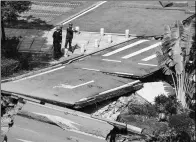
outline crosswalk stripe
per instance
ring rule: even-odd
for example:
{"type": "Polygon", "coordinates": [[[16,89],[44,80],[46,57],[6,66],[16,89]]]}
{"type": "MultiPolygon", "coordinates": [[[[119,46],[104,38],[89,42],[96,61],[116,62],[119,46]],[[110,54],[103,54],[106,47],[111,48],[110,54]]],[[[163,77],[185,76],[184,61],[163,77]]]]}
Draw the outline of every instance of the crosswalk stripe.
{"type": "Polygon", "coordinates": [[[126,59],[127,59],[131,57],[135,56],[143,52],[147,51],[156,47],[162,44],[160,43],[162,42],[158,42],[158,43],[152,45],[142,49],[133,53],[127,55],[121,58],[126,59]]]}
{"type": "Polygon", "coordinates": [[[152,55],[147,57],[141,60],[144,61],[148,61],[152,59],[156,58],[156,54],[154,54],[152,55]]]}
{"type": "Polygon", "coordinates": [[[119,72],[114,72],[114,73],[127,75],[134,75],[130,73],[119,72]]]}
{"type": "Polygon", "coordinates": [[[118,62],[122,62],[120,60],[116,60],[106,59],[101,59],[105,61],[118,62]]]}
{"type": "Polygon", "coordinates": [[[117,53],[132,47],[147,41],[149,40],[140,40],[138,41],[133,43],[129,45],[123,47],[115,50],[111,52],[107,53],[101,56],[110,56],[117,53]]]}
{"type": "Polygon", "coordinates": [[[139,65],[152,66],[156,66],[158,65],[151,64],[139,63],[138,62],[139,65]]]}

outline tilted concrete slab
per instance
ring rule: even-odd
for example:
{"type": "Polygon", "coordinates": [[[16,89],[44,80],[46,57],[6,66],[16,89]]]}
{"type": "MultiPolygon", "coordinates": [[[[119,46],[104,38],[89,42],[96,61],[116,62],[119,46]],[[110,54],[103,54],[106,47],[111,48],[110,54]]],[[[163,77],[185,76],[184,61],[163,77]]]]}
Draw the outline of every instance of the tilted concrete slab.
{"type": "Polygon", "coordinates": [[[3,83],[1,85],[2,92],[7,93],[14,93],[15,95],[24,96],[36,99],[42,100],[42,101],[58,105],[70,107],[80,108],[90,104],[108,99],[114,97],[119,96],[134,90],[133,84],[134,84],[140,81],[136,80],[132,80],[103,74],[99,72],[94,72],[86,70],[81,69],[77,69],[71,64],[67,66],[61,66],[52,70],[17,80],[11,82],[3,83]]]}

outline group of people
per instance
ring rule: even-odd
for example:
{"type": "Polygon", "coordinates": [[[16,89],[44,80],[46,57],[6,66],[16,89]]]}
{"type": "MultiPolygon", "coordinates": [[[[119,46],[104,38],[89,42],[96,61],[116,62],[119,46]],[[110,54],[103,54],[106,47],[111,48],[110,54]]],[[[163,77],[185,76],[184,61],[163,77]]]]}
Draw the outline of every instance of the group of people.
{"type": "MultiPolygon", "coordinates": [[[[62,28],[63,28],[62,26],[58,26],[54,32],[53,35],[53,47],[54,55],[54,59],[56,59],[60,58],[63,54],[61,50],[62,38],[62,28]]],[[[69,51],[73,52],[72,48],[71,44],[72,46],[73,33],[76,32],[77,32],[77,31],[73,29],[73,24],[71,23],[69,23],[69,27],[66,29],[67,33],[66,32],[65,46],[65,50],[66,48],[68,52],[69,51]],[[67,46],[69,43],[69,48],[67,48],[67,46]]]]}

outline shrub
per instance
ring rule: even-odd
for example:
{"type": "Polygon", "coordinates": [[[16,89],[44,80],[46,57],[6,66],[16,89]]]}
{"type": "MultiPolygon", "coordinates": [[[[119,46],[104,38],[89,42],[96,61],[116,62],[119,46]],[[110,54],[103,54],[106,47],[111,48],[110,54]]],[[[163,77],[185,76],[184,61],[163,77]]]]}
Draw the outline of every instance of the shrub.
{"type": "Polygon", "coordinates": [[[155,99],[155,107],[158,112],[165,112],[167,114],[174,115],[172,114],[177,114],[177,113],[180,108],[180,104],[177,100],[175,95],[169,95],[168,97],[162,94],[158,96],[155,99]]]}
{"type": "Polygon", "coordinates": [[[154,105],[148,104],[142,104],[144,105],[140,104],[132,104],[130,105],[129,106],[129,113],[130,113],[134,115],[141,115],[150,117],[154,117],[157,116],[157,113],[154,105]]]}

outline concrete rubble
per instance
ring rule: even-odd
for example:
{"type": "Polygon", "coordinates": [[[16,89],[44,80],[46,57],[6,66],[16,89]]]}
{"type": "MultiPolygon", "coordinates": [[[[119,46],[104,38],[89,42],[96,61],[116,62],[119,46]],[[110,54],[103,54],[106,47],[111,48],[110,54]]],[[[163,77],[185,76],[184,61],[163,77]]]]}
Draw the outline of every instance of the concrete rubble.
{"type": "Polygon", "coordinates": [[[151,83],[145,83],[143,84],[143,88],[127,96],[123,96],[121,97],[117,100],[105,106],[93,113],[94,116],[99,116],[99,117],[108,119],[112,120],[116,120],[118,116],[122,111],[126,109],[126,107],[130,104],[139,104],[154,103],[154,98],[161,94],[168,95],[168,92],[164,89],[166,85],[168,86],[168,84],[167,84],[163,82],[153,82],[151,83]]]}
{"type": "Polygon", "coordinates": [[[5,96],[1,95],[1,139],[2,141],[6,141],[7,137],[6,135],[12,126],[13,126],[14,122],[14,117],[22,107],[23,105],[23,103],[19,101],[17,100],[19,99],[15,99],[5,96]]]}
{"type": "Polygon", "coordinates": [[[137,103],[142,104],[147,103],[145,99],[142,98],[142,97],[135,93],[130,94],[129,96],[125,96],[121,97],[117,100],[105,106],[94,113],[92,115],[111,120],[116,120],[119,114],[127,107],[129,103],[137,103]]]}

